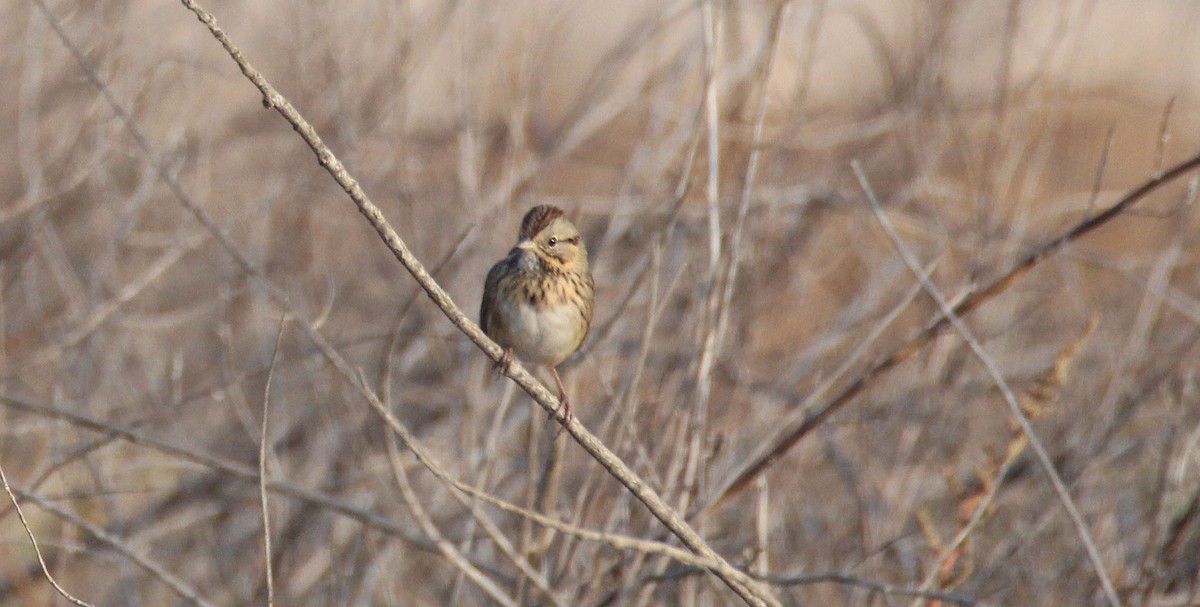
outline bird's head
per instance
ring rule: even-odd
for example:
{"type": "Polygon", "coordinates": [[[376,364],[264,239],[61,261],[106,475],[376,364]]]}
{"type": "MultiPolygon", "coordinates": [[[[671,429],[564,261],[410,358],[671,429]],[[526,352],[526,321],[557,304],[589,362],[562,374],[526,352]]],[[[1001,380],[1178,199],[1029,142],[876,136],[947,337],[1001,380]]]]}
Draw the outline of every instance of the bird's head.
{"type": "Polygon", "coordinates": [[[563,210],[557,206],[547,205],[538,205],[529,210],[522,221],[518,242],[514,248],[514,252],[519,252],[521,267],[533,271],[540,265],[553,269],[564,271],[586,270],[587,266],[587,252],[579,230],[566,218],[563,210]]]}

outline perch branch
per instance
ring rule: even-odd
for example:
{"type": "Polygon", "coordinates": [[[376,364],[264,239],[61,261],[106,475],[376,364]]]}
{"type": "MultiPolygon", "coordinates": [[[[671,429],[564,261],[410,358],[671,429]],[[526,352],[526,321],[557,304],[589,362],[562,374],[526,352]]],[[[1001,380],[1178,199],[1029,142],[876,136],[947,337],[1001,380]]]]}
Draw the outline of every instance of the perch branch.
{"type": "MultiPolygon", "coordinates": [[[[478,326],[466,316],[428,272],[395,231],[340,161],[324,143],[316,131],[287,100],[245,58],[226,33],[217,26],[215,18],[192,0],[181,0],[182,4],[196,15],[236,63],[241,71],[262,94],[265,107],[276,110],[294,129],[315,153],[319,162],[347,194],[395,256],[447,318],[489,357],[499,363],[503,350],[482,332],[478,326]]],[[[757,584],[746,584],[727,574],[721,564],[728,565],[690,525],[621,460],[582,425],[577,418],[565,419],[559,409],[557,399],[520,364],[511,364],[506,374],[548,412],[557,412],[557,418],[581,447],[600,463],[690,549],[714,562],[708,569],[750,605],[779,604],[766,589],[757,584]]]]}

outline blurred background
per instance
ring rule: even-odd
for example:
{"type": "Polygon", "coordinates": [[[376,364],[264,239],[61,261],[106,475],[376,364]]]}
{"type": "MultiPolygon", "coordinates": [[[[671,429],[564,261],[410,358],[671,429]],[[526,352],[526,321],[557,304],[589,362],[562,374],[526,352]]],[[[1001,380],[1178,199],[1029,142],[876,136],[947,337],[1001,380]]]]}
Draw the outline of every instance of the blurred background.
{"type": "MultiPolygon", "coordinates": [[[[949,298],[994,280],[1029,252],[1200,148],[1200,4],[1186,0],[659,2],[210,2],[205,5],[247,57],[313,125],[457,303],[474,319],[486,270],[513,244],[521,215],[532,204],[560,204],[585,233],[598,289],[593,335],[566,372],[575,414],[699,528],[718,553],[761,577],[785,605],[1108,605],[1083,544],[985,369],[953,331],[918,350],[802,438],[755,481],[712,506],[717,493],[789,421],[823,404],[928,323],[937,310],[882,232],[850,167],[857,160],[903,239],[949,298]],[[873,583],[954,593],[928,602],[880,590],[873,583]],[[854,577],[840,582],[797,577],[824,572],[854,577]]],[[[271,110],[197,18],[175,1],[46,0],[0,6],[0,461],[55,576],[70,593],[97,605],[217,604],[267,604],[266,564],[257,471],[268,374],[267,474],[283,488],[269,495],[275,601],[289,605],[490,605],[498,602],[435,549],[404,489],[441,535],[506,595],[523,605],[726,605],[738,599],[713,577],[665,559],[564,536],[478,501],[486,526],[404,450],[393,455],[385,425],[298,326],[306,318],[385,396],[394,413],[453,476],[498,497],[586,528],[669,542],[665,529],[533,405],[424,296],[291,128],[271,110]],[[214,222],[258,272],[252,276],[180,200],[187,198],[214,222]],[[497,529],[553,589],[539,589],[500,548],[497,529]],[[90,82],[73,45],[121,109],[90,82]]],[[[1200,554],[1200,408],[1196,407],[1200,292],[1195,179],[1188,175],[1050,258],[968,316],[968,324],[1018,394],[1087,524],[1106,571],[1126,605],[1195,605],[1200,554]]],[[[10,502],[0,502],[0,606],[66,604],[47,583],[10,502]]]]}

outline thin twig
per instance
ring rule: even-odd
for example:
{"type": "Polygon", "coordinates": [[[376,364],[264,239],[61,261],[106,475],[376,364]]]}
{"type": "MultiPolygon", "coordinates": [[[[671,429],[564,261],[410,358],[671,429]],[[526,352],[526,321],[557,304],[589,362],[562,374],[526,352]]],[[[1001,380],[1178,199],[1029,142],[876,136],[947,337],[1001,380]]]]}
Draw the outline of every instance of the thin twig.
{"type": "MultiPolygon", "coordinates": [[[[257,485],[260,478],[256,469],[234,461],[210,455],[165,441],[133,428],[75,413],[83,408],[75,405],[62,406],[47,404],[0,391],[0,399],[10,407],[45,417],[63,420],[75,426],[81,427],[148,448],[181,461],[190,463],[234,479],[257,485]]],[[[338,514],[386,534],[403,538],[418,548],[433,550],[434,546],[427,540],[413,534],[397,523],[378,514],[364,510],[340,499],[304,488],[282,480],[269,480],[267,486],[269,490],[338,514]]]]}
{"type": "Polygon", "coordinates": [[[704,282],[703,313],[700,318],[696,375],[696,395],[691,404],[687,440],[687,454],[681,490],[675,507],[682,511],[688,511],[692,497],[703,488],[705,463],[704,451],[708,436],[708,423],[713,369],[719,347],[717,340],[717,308],[719,300],[719,277],[721,254],[720,183],[720,111],[717,90],[717,61],[721,22],[715,13],[714,0],[705,0],[701,6],[702,38],[705,57],[705,87],[704,108],[706,123],[707,168],[706,191],[709,259],[707,276],[704,282]]]}
{"type": "Polygon", "coordinates": [[[1035,433],[1030,421],[995,363],[970,330],[952,308],[940,291],[922,271],[918,262],[891,225],[858,162],[854,160],[852,167],[878,221],[911,271],[916,275],[927,292],[936,302],[943,315],[947,318],[985,367],[1003,396],[1012,416],[1018,421],[1036,457],[1058,496],[1061,504],[1071,519],[1111,605],[1120,607],[1121,603],[1116,591],[1106,571],[1101,557],[1092,539],[1091,535],[1068,490],[1058,474],[1042,442],[1035,433]]]}
{"type": "Polygon", "coordinates": [[[757,504],[755,521],[757,545],[756,550],[756,557],[753,570],[759,576],[769,575],[770,567],[770,498],[769,486],[766,477],[759,477],[756,482],[757,496],[757,504]]]}
{"type": "Polygon", "coordinates": [[[449,562],[499,604],[511,607],[518,607],[518,602],[466,559],[453,543],[444,538],[431,518],[420,503],[403,467],[396,462],[394,458],[390,458],[392,471],[400,489],[402,498],[413,516],[426,535],[433,539],[438,549],[449,562]]]}
{"type": "Polygon", "coordinates": [[[1010,472],[1018,461],[1017,457],[1011,456],[1006,458],[995,470],[984,486],[985,491],[979,498],[970,516],[951,540],[942,546],[941,552],[935,561],[936,566],[932,567],[922,582],[921,589],[926,590],[932,587],[942,571],[942,567],[983,521],[985,517],[991,510],[993,504],[1010,472]]]}
{"type": "Polygon", "coordinates": [[[64,350],[73,347],[92,334],[118,310],[146,289],[184,257],[209,241],[210,234],[202,232],[186,238],[163,254],[141,275],[119,290],[115,297],[98,305],[86,318],[77,323],[75,327],[64,336],[42,347],[29,356],[29,365],[37,365],[58,360],[64,350]]]}
{"type": "MultiPolygon", "coordinates": [[[[58,471],[67,466],[84,458],[88,455],[116,441],[117,437],[112,435],[97,438],[60,457],[44,469],[29,485],[29,490],[37,490],[58,471]]],[[[6,517],[12,508],[6,507],[0,510],[0,521],[6,517]]]]}
{"type": "Polygon", "coordinates": [[[1154,167],[1156,172],[1161,171],[1162,165],[1164,159],[1166,146],[1170,139],[1169,128],[1172,114],[1177,97],[1172,95],[1165,106],[1161,117],[1155,149],[1155,156],[1154,167]]]}
{"type": "MultiPolygon", "coordinates": [[[[937,316],[922,330],[870,366],[824,404],[814,409],[799,409],[777,423],[781,429],[746,461],[716,495],[706,510],[711,510],[745,488],[815,428],[861,393],[877,378],[906,360],[950,326],[949,317],[940,311],[937,316]]],[[[1105,225],[1160,188],[1200,167],[1200,154],[1196,154],[1163,172],[1158,173],[1128,192],[1108,208],[1077,223],[1062,233],[1036,247],[996,279],[982,287],[968,292],[951,310],[956,316],[963,317],[999,295],[1040,263],[1082,237],[1105,225]]]]}
{"type": "Polygon", "coordinates": [[[706,142],[708,163],[706,185],[706,197],[709,232],[709,269],[711,288],[715,288],[715,280],[721,253],[721,232],[719,206],[720,184],[720,111],[717,90],[717,67],[718,45],[720,41],[720,22],[715,15],[714,0],[705,0],[701,6],[703,38],[703,44],[705,55],[705,115],[707,126],[707,138],[706,142]]]}
{"type": "MultiPolygon", "coordinates": [[[[580,539],[605,544],[617,549],[634,551],[642,554],[663,556],[688,566],[704,569],[712,565],[708,559],[665,543],[612,533],[597,531],[557,520],[532,510],[508,502],[472,486],[452,478],[439,467],[422,462],[432,472],[444,482],[456,489],[507,512],[521,516],[540,525],[580,539]]],[[[730,567],[728,574],[744,581],[748,581],[753,577],[738,569],[730,567]]],[[[422,454],[418,458],[427,457],[422,454]]]]}
{"type": "MultiPolygon", "coordinates": [[[[399,438],[424,467],[445,483],[482,500],[508,509],[512,508],[523,515],[547,526],[582,537],[604,541],[620,548],[634,548],[651,553],[667,555],[676,560],[706,569],[721,579],[744,588],[753,586],[753,580],[725,561],[701,554],[692,554],[665,544],[566,527],[562,524],[512,505],[450,477],[432,457],[414,441],[411,432],[397,421],[373,392],[367,387],[365,378],[360,378],[359,391],[389,424],[395,436],[399,438]]],[[[780,605],[770,594],[771,605],[780,605]]]]}
{"type": "Polygon", "coordinates": [[[886,595],[896,595],[907,596],[952,602],[961,605],[972,606],[977,604],[976,600],[960,594],[911,588],[837,572],[771,576],[765,575],[755,575],[754,577],[775,585],[788,586],[822,583],[837,583],[868,588],[882,593],[886,595]]]}
{"type": "MultiPolygon", "coordinates": [[[[808,411],[812,403],[819,402],[836,384],[863,356],[870,348],[908,307],[922,291],[920,283],[915,281],[905,294],[876,322],[872,328],[846,356],[838,367],[815,388],[809,394],[799,408],[800,411],[808,411]]],[[[704,518],[723,503],[722,496],[732,495],[731,484],[726,484],[724,488],[716,493],[717,498],[711,501],[689,518],[695,519],[704,518]]],[[[934,259],[924,270],[928,276],[936,269],[939,259],[934,259]]]]}
{"type": "Polygon", "coordinates": [[[1110,127],[1106,136],[1104,145],[1093,179],[1093,184],[1089,198],[1085,206],[1085,212],[1091,212],[1100,193],[1105,172],[1115,135],[1115,127],[1110,127]]]}
{"type": "Polygon", "coordinates": [[[716,343],[719,350],[728,330],[732,307],[732,299],[741,264],[742,242],[753,190],[759,167],[764,129],[769,100],[768,87],[778,59],[782,29],[791,3],[786,0],[780,3],[772,15],[766,47],[767,57],[758,86],[759,96],[743,185],[729,245],[729,257],[720,304],[720,310],[716,324],[716,343]]]}
{"type": "Polygon", "coordinates": [[[101,543],[148,572],[151,576],[160,581],[181,598],[204,607],[214,607],[212,603],[203,598],[196,590],[130,546],[120,538],[87,521],[74,512],[61,507],[37,493],[16,486],[13,490],[19,495],[38,503],[40,507],[61,519],[69,522],[81,528],[101,543]]]}
{"type": "Polygon", "coordinates": [[[55,579],[48,569],[35,536],[27,521],[14,493],[8,482],[2,466],[0,466],[0,480],[13,505],[30,541],[45,577],[59,594],[77,606],[92,607],[91,605],[75,597],[66,591],[55,579]]]}
{"type": "Polygon", "coordinates": [[[271,540],[267,482],[268,478],[267,464],[269,408],[273,378],[277,363],[283,331],[287,321],[286,317],[281,319],[275,342],[268,374],[266,380],[264,391],[259,451],[259,480],[260,500],[263,524],[264,558],[268,597],[268,607],[272,607],[274,603],[274,586],[273,581],[271,540]]]}
{"type": "MultiPolygon", "coordinates": [[[[479,511],[470,500],[460,492],[452,490],[458,483],[450,483],[450,495],[468,510],[473,519],[517,567],[525,577],[533,582],[550,600],[555,606],[564,607],[567,603],[555,594],[549,583],[512,544],[497,525],[485,514],[479,511]]],[[[387,441],[388,457],[395,477],[399,474],[396,470],[403,468],[395,434],[389,434],[387,441]]],[[[447,476],[443,477],[435,473],[440,481],[446,482],[447,476]]],[[[423,465],[427,466],[426,462],[419,462],[423,465]]],[[[397,478],[399,484],[401,479],[397,478]]]]}

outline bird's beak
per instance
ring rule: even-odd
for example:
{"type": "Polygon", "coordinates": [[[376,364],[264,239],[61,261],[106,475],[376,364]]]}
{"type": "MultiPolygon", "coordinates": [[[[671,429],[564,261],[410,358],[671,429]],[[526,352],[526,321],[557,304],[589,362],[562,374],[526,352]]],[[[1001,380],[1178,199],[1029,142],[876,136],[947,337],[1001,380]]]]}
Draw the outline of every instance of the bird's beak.
{"type": "Polygon", "coordinates": [[[531,239],[525,238],[521,238],[515,246],[515,248],[524,251],[532,252],[536,250],[536,245],[531,239]]]}

